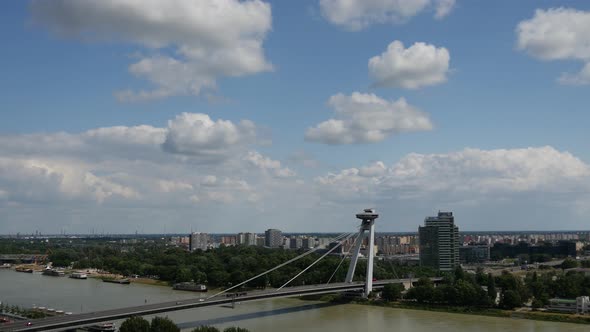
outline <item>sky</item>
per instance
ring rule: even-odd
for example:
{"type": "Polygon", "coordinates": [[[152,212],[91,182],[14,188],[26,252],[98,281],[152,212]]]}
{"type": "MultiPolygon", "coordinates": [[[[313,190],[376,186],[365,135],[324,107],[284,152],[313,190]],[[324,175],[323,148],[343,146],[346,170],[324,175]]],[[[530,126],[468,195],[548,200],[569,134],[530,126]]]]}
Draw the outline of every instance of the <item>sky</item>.
{"type": "Polygon", "coordinates": [[[0,233],[96,233],[261,232],[270,227],[289,232],[353,231],[358,223],[353,214],[369,207],[378,210],[377,232],[415,231],[425,218],[441,210],[454,212],[459,230],[586,230],[590,228],[590,110],[590,1],[338,0],[265,1],[259,0],[107,0],[101,1],[37,0],[0,2],[0,233]]]}

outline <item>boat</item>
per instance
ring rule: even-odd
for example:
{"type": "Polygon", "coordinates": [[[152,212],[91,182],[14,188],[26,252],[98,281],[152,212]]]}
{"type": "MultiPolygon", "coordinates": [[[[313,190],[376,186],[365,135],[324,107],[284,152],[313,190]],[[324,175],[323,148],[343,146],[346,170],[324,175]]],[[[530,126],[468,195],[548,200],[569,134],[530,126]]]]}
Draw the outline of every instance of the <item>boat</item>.
{"type": "Polygon", "coordinates": [[[101,323],[103,324],[92,325],[85,328],[86,331],[99,332],[112,332],[117,331],[116,326],[114,323],[101,323]]]}
{"type": "Polygon", "coordinates": [[[42,273],[43,275],[52,276],[60,277],[65,275],[65,273],[63,271],[54,269],[45,269],[42,273]]]}
{"type": "Polygon", "coordinates": [[[15,271],[20,272],[29,273],[33,273],[33,269],[31,268],[21,267],[17,267],[16,266],[15,271]]]}
{"type": "Polygon", "coordinates": [[[202,284],[197,284],[193,282],[181,282],[173,285],[173,289],[176,290],[192,291],[197,292],[207,292],[207,286],[202,284]]]}
{"type": "Polygon", "coordinates": [[[113,283],[122,284],[126,284],[124,285],[130,284],[130,280],[128,279],[119,279],[109,278],[105,278],[104,277],[103,282],[113,283]]]}
{"type": "Polygon", "coordinates": [[[80,272],[74,272],[68,277],[75,279],[87,279],[87,274],[80,272]]]}
{"type": "Polygon", "coordinates": [[[0,264],[0,268],[4,268],[7,269],[11,268],[11,264],[9,263],[5,263],[1,265],[0,264]]]}

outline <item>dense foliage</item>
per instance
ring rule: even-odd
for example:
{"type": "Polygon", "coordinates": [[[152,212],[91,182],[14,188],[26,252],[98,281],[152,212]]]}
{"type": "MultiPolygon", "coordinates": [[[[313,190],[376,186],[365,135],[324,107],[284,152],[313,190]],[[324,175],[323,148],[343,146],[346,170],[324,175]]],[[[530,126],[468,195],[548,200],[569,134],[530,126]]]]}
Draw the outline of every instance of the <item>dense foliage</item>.
{"type": "MultiPolygon", "coordinates": [[[[404,299],[414,301],[421,304],[429,304],[474,307],[496,307],[497,288],[501,290],[497,307],[509,310],[519,307],[530,300],[533,308],[538,308],[548,304],[550,298],[573,298],[590,295],[590,277],[575,271],[562,272],[552,271],[542,274],[535,272],[529,273],[523,278],[504,270],[501,275],[494,277],[490,274],[485,275],[480,268],[475,275],[466,273],[461,268],[457,268],[453,275],[446,275],[441,284],[435,287],[429,278],[421,278],[416,285],[405,293],[404,299]]],[[[390,294],[391,290],[385,287],[381,296],[387,301],[396,300],[390,294]]]]}
{"type": "MultiPolygon", "coordinates": [[[[83,239],[68,241],[52,239],[50,243],[39,241],[8,240],[0,241],[0,253],[16,253],[28,251],[42,253],[45,249],[54,266],[72,266],[76,268],[96,268],[124,275],[156,276],[161,280],[172,283],[177,282],[192,281],[220,287],[234,285],[272,268],[302,253],[300,250],[290,250],[274,249],[252,246],[221,247],[205,251],[200,250],[189,252],[181,248],[168,246],[164,240],[137,241],[135,244],[128,241],[109,239],[105,240],[83,239]]],[[[246,286],[253,288],[278,287],[316,260],[320,255],[312,254],[251,282],[246,286]]],[[[340,264],[340,257],[328,256],[290,284],[294,285],[326,283],[340,264]]],[[[415,277],[434,276],[435,272],[431,269],[401,265],[395,265],[386,261],[375,261],[374,276],[378,279],[388,279],[411,275],[415,277]]],[[[343,281],[346,273],[346,264],[343,264],[332,278],[332,282],[343,281]]],[[[360,261],[356,270],[356,277],[362,279],[365,273],[365,261],[360,261]]]]}
{"type": "Polygon", "coordinates": [[[121,324],[119,331],[122,332],[180,332],[180,330],[173,321],[166,317],[154,317],[151,321],[151,323],[142,317],[138,316],[134,316],[127,319],[121,324]]]}
{"type": "Polygon", "coordinates": [[[154,317],[151,322],[150,327],[150,332],[180,332],[180,330],[173,321],[166,317],[154,317]]]}
{"type": "Polygon", "coordinates": [[[143,318],[138,316],[134,316],[127,319],[122,323],[119,329],[120,332],[150,332],[150,323],[146,320],[143,318]]]}

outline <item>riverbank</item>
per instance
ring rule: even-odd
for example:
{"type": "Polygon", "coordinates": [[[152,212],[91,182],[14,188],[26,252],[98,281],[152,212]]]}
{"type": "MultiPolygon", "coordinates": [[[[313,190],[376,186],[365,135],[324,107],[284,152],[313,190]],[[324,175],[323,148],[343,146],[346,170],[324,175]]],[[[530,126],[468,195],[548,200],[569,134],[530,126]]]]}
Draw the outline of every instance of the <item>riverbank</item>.
{"type": "Polygon", "coordinates": [[[554,313],[550,312],[528,311],[516,311],[491,308],[460,307],[446,306],[436,306],[420,304],[397,302],[371,301],[352,301],[351,303],[370,305],[385,307],[415,310],[431,311],[458,314],[476,315],[483,316],[526,319],[544,321],[583,324],[590,324],[590,316],[554,313]]]}
{"type": "Polygon", "coordinates": [[[590,315],[584,315],[562,314],[558,313],[534,311],[516,311],[493,308],[462,307],[454,306],[442,306],[430,305],[407,302],[389,302],[378,300],[347,299],[338,295],[324,295],[320,296],[306,296],[299,298],[305,301],[310,300],[340,303],[345,303],[365,305],[392,308],[412,310],[440,312],[446,313],[483,316],[506,318],[512,318],[565,323],[586,324],[590,324],[590,315]]]}

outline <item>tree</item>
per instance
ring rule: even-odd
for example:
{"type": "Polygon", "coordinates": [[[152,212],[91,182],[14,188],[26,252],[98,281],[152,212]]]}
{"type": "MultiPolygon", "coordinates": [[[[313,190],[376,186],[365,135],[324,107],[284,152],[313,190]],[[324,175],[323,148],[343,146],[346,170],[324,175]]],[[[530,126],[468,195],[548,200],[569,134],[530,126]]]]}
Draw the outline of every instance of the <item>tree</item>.
{"type": "Polygon", "coordinates": [[[500,302],[500,307],[504,309],[511,310],[522,305],[522,301],[521,298],[517,292],[512,290],[507,290],[503,292],[500,302]]]}
{"type": "Polygon", "coordinates": [[[410,288],[406,294],[405,298],[410,299],[415,299],[419,303],[423,303],[432,301],[433,296],[434,292],[434,288],[433,284],[431,280],[427,278],[420,278],[417,283],[416,287],[410,288]]]}
{"type": "Polygon", "coordinates": [[[464,280],[465,278],[465,273],[461,267],[462,266],[457,266],[454,271],[454,273],[455,281],[464,280]]]}
{"type": "Polygon", "coordinates": [[[561,265],[562,270],[563,269],[566,269],[575,268],[579,266],[579,263],[575,260],[571,258],[566,258],[561,265]]]}
{"type": "Polygon", "coordinates": [[[190,331],[193,332],[220,332],[219,329],[216,328],[211,326],[200,326],[190,331]]]}
{"type": "Polygon", "coordinates": [[[382,298],[388,301],[395,301],[401,298],[401,294],[405,287],[401,284],[397,283],[395,284],[389,284],[385,285],[382,291],[382,298]]]}
{"type": "Polygon", "coordinates": [[[150,332],[150,323],[146,320],[143,318],[139,316],[134,316],[127,319],[122,323],[120,328],[119,329],[120,332],[150,332]]]}
{"type": "Polygon", "coordinates": [[[495,304],[496,303],[497,293],[495,285],[495,280],[491,273],[488,274],[487,289],[487,294],[492,304],[495,304]]]}
{"type": "Polygon", "coordinates": [[[180,332],[180,330],[173,321],[166,317],[154,317],[151,322],[150,331],[151,332],[180,332]]]}

